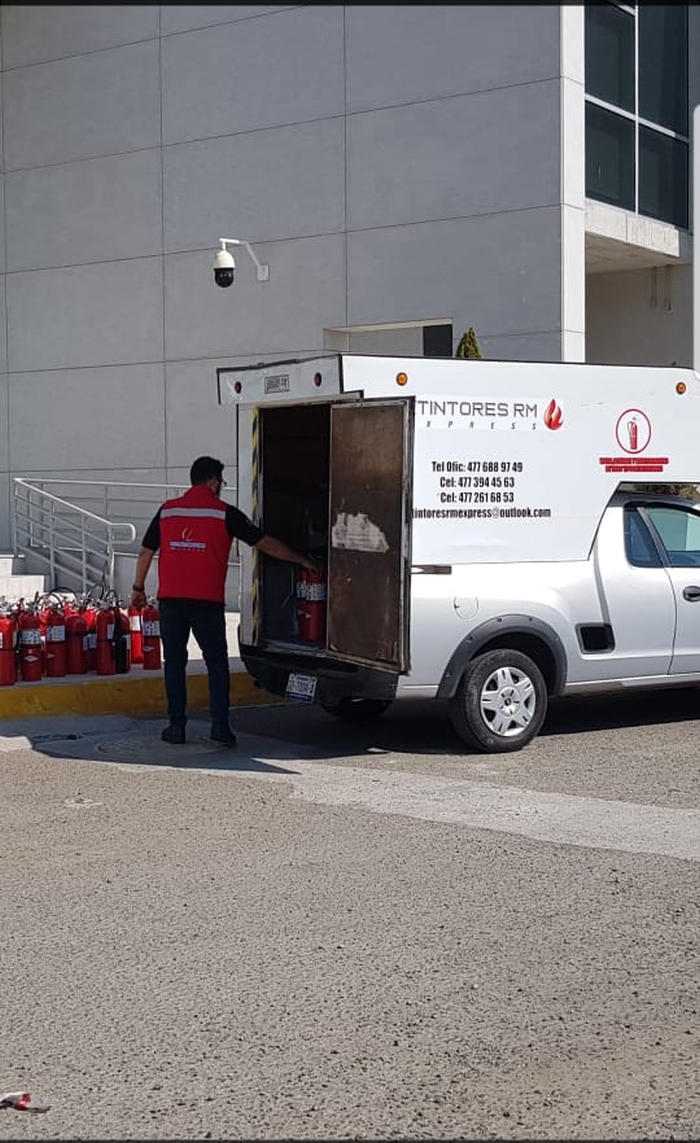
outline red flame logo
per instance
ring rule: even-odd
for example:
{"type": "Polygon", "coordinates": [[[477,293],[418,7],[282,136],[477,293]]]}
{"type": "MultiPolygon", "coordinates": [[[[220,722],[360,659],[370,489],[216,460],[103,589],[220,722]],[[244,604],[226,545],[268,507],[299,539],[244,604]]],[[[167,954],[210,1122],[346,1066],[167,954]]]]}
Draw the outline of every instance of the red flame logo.
{"type": "Polygon", "coordinates": [[[544,413],[544,421],[546,426],[552,430],[557,430],[563,425],[563,418],[561,408],[553,398],[549,403],[544,413]]]}

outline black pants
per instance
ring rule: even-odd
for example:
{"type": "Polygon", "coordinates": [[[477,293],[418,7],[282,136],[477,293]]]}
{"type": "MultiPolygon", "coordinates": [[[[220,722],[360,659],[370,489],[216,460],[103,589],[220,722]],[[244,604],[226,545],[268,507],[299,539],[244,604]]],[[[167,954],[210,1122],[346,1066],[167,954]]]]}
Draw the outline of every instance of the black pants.
{"type": "Polygon", "coordinates": [[[164,678],[170,723],[185,726],[187,719],[186,665],[188,660],[187,644],[191,632],[201,649],[208,673],[212,729],[219,730],[229,727],[230,677],[224,606],[195,600],[159,600],[160,628],[164,658],[164,678]]]}

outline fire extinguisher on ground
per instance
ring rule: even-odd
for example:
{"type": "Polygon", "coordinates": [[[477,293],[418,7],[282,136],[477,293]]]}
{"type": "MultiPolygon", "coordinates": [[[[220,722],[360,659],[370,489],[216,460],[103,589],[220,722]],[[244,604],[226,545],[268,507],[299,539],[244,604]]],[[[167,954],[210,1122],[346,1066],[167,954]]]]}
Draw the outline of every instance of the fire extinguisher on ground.
{"type": "Polygon", "coordinates": [[[128,613],[131,636],[131,661],[133,665],[142,664],[143,660],[142,609],[131,605],[128,608],[128,613]]]}
{"type": "Polygon", "coordinates": [[[98,675],[111,675],[116,673],[114,634],[115,617],[115,609],[111,605],[103,604],[98,609],[96,619],[96,671],[98,675]]]}
{"type": "Polygon", "coordinates": [[[159,611],[156,602],[151,600],[143,608],[141,613],[143,640],[142,644],[143,662],[143,670],[156,670],[161,668],[161,653],[159,611]]]}
{"type": "Polygon", "coordinates": [[[87,625],[83,614],[71,608],[70,613],[66,617],[66,674],[84,674],[88,671],[87,662],[87,649],[86,645],[87,633],[87,625]]]}
{"type": "Polygon", "coordinates": [[[39,615],[31,607],[21,611],[18,624],[19,630],[19,649],[20,673],[23,681],[34,682],[42,680],[42,655],[41,622],[39,615]]]}
{"type": "Polygon", "coordinates": [[[325,642],[326,626],[326,572],[322,569],[312,571],[304,568],[299,571],[296,587],[298,636],[304,641],[321,644],[325,642]]]}
{"type": "Polygon", "coordinates": [[[66,676],[66,635],[65,616],[62,608],[55,604],[50,607],[45,619],[45,645],[46,675],[53,678],[66,676]]]}
{"type": "Polygon", "coordinates": [[[0,685],[14,685],[17,680],[17,617],[11,610],[0,613],[0,685]]]}
{"type": "Polygon", "coordinates": [[[129,673],[131,666],[131,641],[130,620],[128,614],[122,609],[121,605],[117,599],[114,607],[115,623],[114,639],[115,645],[115,671],[119,674],[129,673]]]}

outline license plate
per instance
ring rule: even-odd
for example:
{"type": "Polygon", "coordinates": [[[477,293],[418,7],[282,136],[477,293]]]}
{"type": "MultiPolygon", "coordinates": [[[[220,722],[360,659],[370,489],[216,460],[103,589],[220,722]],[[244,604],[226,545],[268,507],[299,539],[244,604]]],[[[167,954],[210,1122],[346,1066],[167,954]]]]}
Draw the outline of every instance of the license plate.
{"type": "Polygon", "coordinates": [[[317,677],[294,673],[290,673],[287,683],[286,690],[286,695],[291,698],[306,702],[313,702],[315,696],[317,681],[317,677]]]}

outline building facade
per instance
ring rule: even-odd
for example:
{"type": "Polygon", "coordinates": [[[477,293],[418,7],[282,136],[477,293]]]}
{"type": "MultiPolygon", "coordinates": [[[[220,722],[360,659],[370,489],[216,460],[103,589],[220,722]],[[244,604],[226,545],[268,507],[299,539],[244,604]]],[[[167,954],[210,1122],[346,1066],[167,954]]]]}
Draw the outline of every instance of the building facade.
{"type": "Polygon", "coordinates": [[[216,404],[216,367],[333,349],[406,354],[448,355],[471,325],[487,358],[691,365],[692,358],[692,196],[689,184],[692,109],[700,100],[700,13],[692,6],[578,5],[472,6],[4,6],[0,7],[2,244],[0,263],[0,547],[10,548],[13,476],[186,483],[190,461],[211,452],[235,470],[234,415],[216,404]],[[253,262],[240,249],[233,288],[217,289],[213,277],[214,252],[221,236],[245,239],[269,269],[269,281],[259,282],[253,262]]]}

